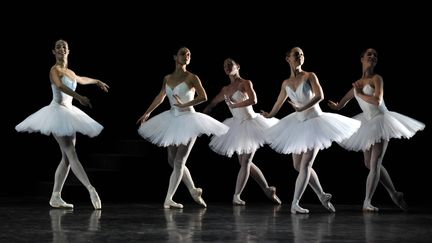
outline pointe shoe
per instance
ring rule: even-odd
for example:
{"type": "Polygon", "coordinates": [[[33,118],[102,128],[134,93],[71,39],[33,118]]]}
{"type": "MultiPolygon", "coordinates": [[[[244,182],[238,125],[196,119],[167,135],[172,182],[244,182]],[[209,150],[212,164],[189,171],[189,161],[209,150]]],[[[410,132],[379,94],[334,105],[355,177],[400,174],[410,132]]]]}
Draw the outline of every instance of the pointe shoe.
{"type": "Polygon", "coordinates": [[[406,203],[404,199],[404,196],[402,192],[395,192],[395,193],[391,195],[391,197],[394,203],[401,209],[405,211],[408,209],[408,205],[406,203]]]}
{"type": "Polygon", "coordinates": [[[50,199],[49,203],[51,207],[56,208],[73,208],[73,204],[66,203],[62,198],[61,199],[60,193],[53,193],[50,199]]]}
{"type": "Polygon", "coordinates": [[[373,213],[378,212],[379,210],[378,208],[373,206],[369,204],[370,205],[363,205],[362,211],[363,210],[364,212],[373,213]]]}
{"type": "Polygon", "coordinates": [[[272,186],[269,187],[264,190],[267,197],[274,202],[280,205],[281,203],[281,201],[276,194],[276,188],[272,186]]]}
{"type": "Polygon", "coordinates": [[[178,209],[182,209],[183,207],[183,205],[179,203],[177,203],[171,200],[172,201],[165,201],[164,205],[162,206],[166,209],[172,209],[170,208],[178,209]]]}
{"type": "Polygon", "coordinates": [[[291,213],[294,214],[308,214],[309,212],[309,210],[307,209],[305,209],[301,207],[297,204],[293,204],[292,206],[291,204],[291,213]]]}
{"type": "Polygon", "coordinates": [[[328,193],[325,193],[319,198],[323,206],[329,211],[333,213],[337,212],[336,211],[334,207],[330,201],[332,197],[332,195],[328,193]]]}
{"type": "Polygon", "coordinates": [[[241,200],[239,196],[234,195],[233,198],[233,205],[236,206],[245,206],[246,202],[242,200],[241,200]]]}
{"type": "Polygon", "coordinates": [[[96,193],[96,189],[93,187],[92,186],[89,190],[89,194],[90,194],[91,201],[93,205],[96,210],[100,210],[102,206],[101,203],[101,201],[97,192],[96,193]]]}
{"type": "Polygon", "coordinates": [[[208,207],[207,206],[205,202],[202,198],[201,196],[202,194],[202,189],[200,188],[194,188],[196,189],[192,189],[190,193],[191,193],[191,195],[195,202],[204,207],[208,207]]]}

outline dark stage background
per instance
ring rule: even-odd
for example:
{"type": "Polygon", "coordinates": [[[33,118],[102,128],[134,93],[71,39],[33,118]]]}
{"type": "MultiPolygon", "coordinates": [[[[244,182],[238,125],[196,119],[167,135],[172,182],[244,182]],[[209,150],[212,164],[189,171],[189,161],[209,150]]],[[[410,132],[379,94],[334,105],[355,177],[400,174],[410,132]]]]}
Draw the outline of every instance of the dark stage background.
{"type": "MultiPolygon", "coordinates": [[[[50,11],[26,13],[14,9],[13,17],[6,22],[2,40],[2,103],[6,112],[3,117],[3,149],[0,173],[0,196],[21,199],[38,195],[47,200],[51,192],[53,176],[61,155],[54,139],[40,134],[17,133],[13,127],[29,115],[51,102],[52,97],[48,74],[55,60],[51,52],[55,41],[60,38],[67,40],[70,48],[69,67],[79,75],[98,78],[112,86],[109,93],[100,92],[96,86],[79,86],[77,92],[90,97],[93,108],[82,107],[78,102],[73,103],[106,127],[100,135],[93,139],[78,134],[77,149],[80,159],[103,201],[126,201],[133,202],[152,201],[163,202],[171,170],[166,161],[166,149],[157,147],[145,141],[138,135],[136,122],[160,90],[163,76],[174,69],[173,55],[180,46],[186,46],[191,50],[192,59],[188,69],[200,77],[210,101],[229,80],[223,72],[223,59],[232,57],[241,63],[241,77],[252,80],[258,97],[258,104],[254,106],[255,111],[270,110],[276,100],[282,80],[290,76],[289,67],[284,58],[286,50],[299,45],[305,52],[304,70],[316,73],[324,90],[325,100],[320,104],[323,111],[330,112],[326,104],[328,99],[339,100],[361,75],[360,52],[369,46],[378,50],[379,60],[376,71],[383,76],[385,84],[385,101],[388,108],[424,122],[427,128],[410,139],[391,140],[383,163],[390,173],[397,188],[405,193],[407,203],[429,205],[430,181],[430,162],[428,147],[430,135],[430,93],[428,88],[431,53],[426,33],[431,27],[422,7],[392,6],[392,11],[371,6],[339,6],[346,11],[328,11],[306,8],[282,8],[256,5],[253,9],[209,4],[205,7],[195,5],[200,11],[184,6],[170,9],[130,6],[110,6],[110,11],[85,8],[78,10],[53,6],[50,11]],[[406,12],[415,10],[414,16],[407,17],[406,12]]],[[[368,170],[363,166],[362,153],[349,152],[335,144],[319,153],[314,165],[325,191],[333,194],[335,203],[351,203],[361,205],[364,195],[364,186],[368,170]]],[[[204,199],[210,202],[231,202],[239,166],[236,157],[230,159],[213,153],[208,147],[209,138],[204,136],[198,139],[187,163],[197,186],[204,188],[204,199]]],[[[270,185],[276,186],[283,203],[291,202],[297,172],[292,167],[291,155],[278,154],[266,146],[256,152],[255,162],[263,171],[270,185]]],[[[88,200],[88,194],[71,173],[64,189],[63,196],[67,201],[88,200]]],[[[265,196],[251,177],[243,194],[245,201],[266,201],[265,196]]],[[[383,187],[379,185],[374,199],[377,205],[391,203],[383,187]]],[[[230,116],[228,108],[220,103],[211,115],[221,121],[230,116]]],[[[351,117],[361,111],[354,99],[340,113],[351,117]]],[[[180,202],[193,202],[181,183],[175,199],[180,202]]],[[[319,203],[309,187],[304,195],[304,202],[319,203]]],[[[277,116],[281,118],[293,111],[286,103],[277,116]]],[[[158,114],[170,107],[166,101],[152,115],[158,114]]],[[[201,112],[207,103],[194,107],[201,112]]]]}

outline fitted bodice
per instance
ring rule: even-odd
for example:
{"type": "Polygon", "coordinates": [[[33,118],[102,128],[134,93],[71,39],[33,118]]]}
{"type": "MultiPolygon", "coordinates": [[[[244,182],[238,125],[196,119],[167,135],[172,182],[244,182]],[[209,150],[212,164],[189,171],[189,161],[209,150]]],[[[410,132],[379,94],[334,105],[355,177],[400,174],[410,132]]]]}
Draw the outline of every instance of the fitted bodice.
{"type": "MultiPolygon", "coordinates": [[[[383,112],[387,111],[387,109],[385,105],[384,100],[377,106],[369,103],[363,100],[362,98],[358,97],[357,93],[355,92],[354,92],[356,100],[357,100],[360,107],[368,120],[383,112]]],[[[364,86],[362,90],[364,94],[369,95],[373,95],[375,91],[373,87],[368,84],[364,86]]]]}
{"type": "Polygon", "coordinates": [[[194,111],[194,108],[191,106],[185,107],[183,108],[173,105],[178,103],[174,95],[177,95],[182,102],[182,103],[186,103],[194,99],[195,91],[194,87],[193,89],[189,88],[187,84],[184,82],[182,82],[178,84],[173,88],[170,87],[166,84],[165,90],[171,107],[171,111],[173,111],[175,115],[179,115],[187,111],[194,111]]]}
{"type": "MultiPolygon", "coordinates": [[[[251,104],[248,106],[240,107],[236,108],[232,108],[228,106],[234,118],[242,119],[243,120],[253,118],[257,115],[254,111],[251,104]]],[[[231,99],[234,103],[238,103],[243,101],[249,98],[247,95],[237,90],[231,97],[231,99]]]]}
{"type": "MultiPolygon", "coordinates": [[[[293,103],[298,106],[301,107],[307,104],[315,95],[313,92],[311,87],[309,81],[304,81],[299,85],[295,91],[291,89],[287,84],[286,87],[286,91],[288,95],[288,96],[293,103]]],[[[301,120],[305,120],[318,116],[323,112],[317,103],[312,107],[306,110],[299,112],[297,112],[298,116],[297,117],[301,120]]]]}
{"type": "MultiPolygon", "coordinates": [[[[51,85],[53,96],[53,102],[55,102],[59,104],[67,106],[71,106],[72,104],[73,97],[59,90],[57,86],[53,83],[51,83],[51,85]]],[[[77,86],[77,81],[70,79],[68,76],[64,75],[61,78],[61,82],[66,86],[72,90],[75,91],[75,90],[77,86]]]]}

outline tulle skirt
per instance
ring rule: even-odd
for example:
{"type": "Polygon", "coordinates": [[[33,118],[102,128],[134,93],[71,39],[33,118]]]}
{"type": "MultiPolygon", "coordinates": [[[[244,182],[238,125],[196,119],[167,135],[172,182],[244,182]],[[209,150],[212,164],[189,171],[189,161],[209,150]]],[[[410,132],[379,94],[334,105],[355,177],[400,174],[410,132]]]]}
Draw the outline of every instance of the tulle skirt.
{"type": "Polygon", "coordinates": [[[294,112],[281,119],[278,123],[266,131],[266,141],[270,146],[273,149],[279,153],[287,154],[291,153],[298,154],[314,149],[320,149],[328,148],[333,142],[340,142],[348,138],[356,132],[360,126],[360,121],[334,113],[322,112],[320,115],[304,120],[303,119],[298,112],[294,112]]]}
{"type": "Polygon", "coordinates": [[[379,114],[368,120],[363,112],[353,117],[355,119],[361,121],[361,126],[358,132],[356,133],[348,139],[341,142],[340,145],[346,149],[356,151],[364,151],[369,149],[374,144],[382,140],[389,140],[392,138],[411,138],[418,130],[424,130],[425,124],[409,117],[396,112],[388,111],[379,114]]]}
{"type": "Polygon", "coordinates": [[[49,105],[42,108],[28,117],[14,128],[19,132],[39,132],[45,135],[53,134],[57,136],[71,136],[78,132],[91,137],[97,136],[102,130],[104,127],[94,120],[78,108],[72,105],[62,105],[52,101],[49,105]]]}
{"type": "Polygon", "coordinates": [[[173,110],[168,110],[156,115],[140,125],[138,132],[141,136],[152,143],[162,147],[165,147],[171,145],[187,145],[191,139],[199,136],[203,134],[219,136],[227,132],[229,128],[224,124],[209,116],[200,112],[190,111],[183,112],[181,115],[177,115],[173,110]]]}
{"type": "Polygon", "coordinates": [[[265,143],[265,130],[277,123],[278,119],[274,118],[268,119],[259,114],[253,118],[242,120],[244,119],[234,118],[234,117],[226,119],[223,123],[230,128],[226,134],[219,136],[213,136],[209,145],[212,150],[219,154],[231,157],[234,153],[241,154],[248,154],[255,151],[265,143]]]}

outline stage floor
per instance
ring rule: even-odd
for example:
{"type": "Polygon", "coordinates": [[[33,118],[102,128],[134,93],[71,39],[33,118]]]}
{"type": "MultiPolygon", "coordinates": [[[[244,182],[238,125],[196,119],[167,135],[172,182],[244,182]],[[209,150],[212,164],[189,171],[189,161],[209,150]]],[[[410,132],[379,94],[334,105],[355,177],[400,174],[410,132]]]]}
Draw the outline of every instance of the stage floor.
{"type": "Polygon", "coordinates": [[[93,210],[90,202],[76,202],[74,210],[60,209],[53,209],[46,203],[28,198],[27,202],[0,201],[0,242],[113,242],[372,242],[432,242],[432,210],[428,207],[412,207],[406,212],[399,211],[391,205],[381,208],[379,213],[363,213],[360,209],[360,205],[335,205],[337,212],[332,214],[325,211],[320,204],[302,204],[311,211],[309,215],[294,215],[290,213],[290,204],[275,206],[269,203],[249,203],[245,206],[233,206],[228,203],[208,203],[208,208],[202,208],[195,204],[184,204],[184,209],[163,209],[161,203],[103,203],[103,210],[93,210]]]}

